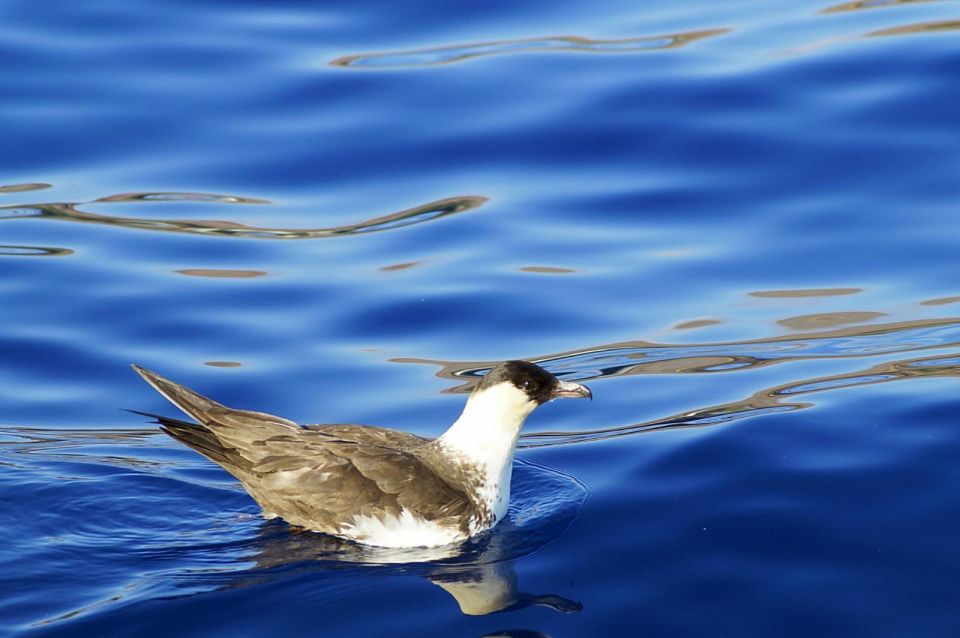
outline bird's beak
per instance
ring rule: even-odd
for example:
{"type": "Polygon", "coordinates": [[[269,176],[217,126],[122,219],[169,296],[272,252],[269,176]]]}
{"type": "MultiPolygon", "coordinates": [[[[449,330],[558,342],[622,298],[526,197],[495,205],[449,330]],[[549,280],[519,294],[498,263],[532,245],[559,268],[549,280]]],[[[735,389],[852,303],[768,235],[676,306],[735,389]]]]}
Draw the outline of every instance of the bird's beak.
{"type": "Polygon", "coordinates": [[[574,382],[564,381],[560,381],[554,393],[554,398],[588,398],[592,400],[592,392],[588,387],[574,382]]]}

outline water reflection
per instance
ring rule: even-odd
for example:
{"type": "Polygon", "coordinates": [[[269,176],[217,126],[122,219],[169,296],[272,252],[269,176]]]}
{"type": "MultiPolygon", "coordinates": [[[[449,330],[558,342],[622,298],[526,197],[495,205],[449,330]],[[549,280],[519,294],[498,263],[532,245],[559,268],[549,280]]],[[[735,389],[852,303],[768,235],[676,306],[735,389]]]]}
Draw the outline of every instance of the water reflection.
{"type": "Polygon", "coordinates": [[[383,266],[378,269],[383,272],[393,272],[405,270],[415,267],[421,264],[421,261],[412,261],[410,262],[406,262],[394,264],[383,266]]]}
{"type": "Polygon", "coordinates": [[[762,298],[791,298],[822,297],[848,295],[855,294],[863,291],[863,288],[820,288],[818,289],[793,289],[777,290],[759,291],[749,292],[750,296],[762,298]]]}
{"type": "Polygon", "coordinates": [[[92,203],[121,203],[144,202],[188,202],[234,204],[270,204],[270,200],[241,196],[222,194],[185,192],[135,192],[133,193],[124,193],[95,199],[92,203]]]}
{"type": "Polygon", "coordinates": [[[267,271],[252,270],[222,269],[197,268],[193,269],[179,269],[174,272],[188,276],[214,278],[239,278],[243,279],[260,277],[268,275],[267,271]]]}
{"type": "Polygon", "coordinates": [[[66,256],[74,253],[73,249],[54,247],[30,246],[8,245],[0,245],[0,256],[37,257],[66,256]]]}
{"type": "Polygon", "coordinates": [[[278,520],[263,521],[258,514],[236,511],[220,511],[208,501],[225,499],[225,494],[239,494],[232,480],[207,462],[180,450],[155,428],[128,430],[101,430],[0,427],[0,474],[13,471],[26,486],[40,475],[52,489],[30,498],[27,505],[45,516],[26,515],[24,534],[32,534],[31,526],[56,529],[57,544],[64,551],[124,539],[131,551],[127,557],[130,580],[120,588],[123,592],[44,620],[41,624],[55,623],[136,598],[141,591],[155,587],[171,587],[170,598],[279,582],[301,575],[318,578],[348,574],[414,577],[427,579],[452,598],[464,615],[483,615],[540,605],[565,614],[580,611],[582,604],[558,594],[524,592],[517,569],[518,563],[561,537],[577,517],[586,492],[583,485],[570,476],[520,459],[515,468],[509,517],[493,531],[455,545],[427,548],[381,548],[365,546],[321,534],[299,531],[278,520]],[[60,503],[66,495],[101,512],[97,520],[55,520],[65,509],[42,502],[60,503]],[[190,520],[171,517],[173,512],[195,512],[190,520]],[[162,583],[150,583],[150,574],[157,574],[162,583]]]}
{"type": "Polygon", "coordinates": [[[103,466],[123,467],[129,469],[159,468],[164,464],[147,454],[138,454],[134,451],[143,451],[157,435],[156,429],[112,429],[96,430],[74,429],[48,429],[14,426],[0,428],[0,466],[44,473],[58,473],[60,479],[75,480],[83,478],[80,474],[66,474],[64,468],[54,468],[50,466],[50,461],[72,461],[81,458],[103,466]]]}
{"type": "Polygon", "coordinates": [[[43,190],[51,187],[51,184],[43,183],[21,183],[23,184],[0,185],[0,194],[6,193],[25,192],[39,190],[43,190]]]}
{"type": "Polygon", "coordinates": [[[960,20],[944,20],[898,26],[879,30],[868,33],[867,36],[889,36],[952,31],[960,30],[960,20]]]}
{"type": "Polygon", "coordinates": [[[858,0],[851,2],[847,2],[829,7],[821,10],[821,13],[832,13],[845,12],[906,4],[927,3],[935,0],[858,0]]]}
{"type": "MultiPolygon", "coordinates": [[[[733,372],[799,361],[835,358],[867,358],[960,346],[960,318],[920,320],[838,329],[802,335],[713,344],[666,345],[639,341],[618,343],[531,358],[563,378],[581,380],[640,374],[695,374],[733,372]]],[[[543,432],[522,434],[519,447],[530,448],[595,441],[655,430],[713,425],[758,415],[802,409],[813,405],[793,398],[839,388],[870,385],[917,378],[960,376],[960,355],[953,353],[883,362],[856,372],[802,379],[760,390],[741,400],[691,410],[651,421],[575,432],[543,432]]],[[[440,365],[438,376],[464,382],[449,391],[468,392],[495,362],[455,362],[405,358],[393,360],[440,365]]]]}
{"type": "Polygon", "coordinates": [[[483,56],[539,52],[553,52],[624,53],[661,50],[680,47],[697,40],[727,33],[728,29],[719,28],[648,37],[601,40],[577,36],[530,38],[496,41],[392,52],[359,54],[340,57],[330,62],[332,66],[373,67],[413,67],[453,63],[483,56]]]}
{"type": "MultiPolygon", "coordinates": [[[[580,611],[580,604],[557,593],[527,593],[522,586],[522,559],[560,537],[576,517],[585,492],[571,477],[518,461],[509,520],[493,532],[454,547],[413,550],[391,550],[366,547],[315,534],[291,532],[282,522],[261,522],[251,517],[245,527],[229,520],[226,542],[210,532],[216,524],[203,522],[187,534],[175,524],[158,530],[155,519],[129,515],[126,503],[135,498],[141,511],[157,508],[166,520],[162,503],[178,498],[177,511],[194,498],[208,499],[211,492],[193,493],[196,484],[225,490],[221,472],[199,479],[194,470],[183,471],[154,429],[103,431],[51,430],[8,428],[0,430],[0,468],[55,476],[56,484],[70,484],[91,476],[109,482],[112,475],[98,468],[116,466],[134,472],[137,477],[165,477],[155,492],[144,492],[142,482],[109,484],[105,489],[122,502],[101,519],[111,523],[96,527],[96,534],[121,534],[138,546],[136,573],[161,573],[186,595],[220,589],[232,589],[291,578],[291,573],[319,577],[346,572],[424,578],[451,597],[464,615],[483,615],[537,605],[565,613],[580,611]]],[[[586,443],[663,430],[709,427],[759,415],[800,410],[812,406],[818,393],[915,379],[960,377],[960,318],[941,318],[839,328],[806,334],[722,343],[668,345],[637,341],[610,344],[534,358],[564,378],[585,379],[641,374],[700,374],[737,371],[798,361],[837,358],[880,359],[842,373],[799,378],[754,391],[737,400],[692,409],[651,420],[579,431],[527,433],[521,437],[520,448],[532,448],[586,443]],[[934,349],[951,351],[919,353],[934,349]]],[[[435,362],[444,377],[463,382],[461,390],[476,382],[492,362],[435,362]]],[[[69,525],[58,533],[72,543],[90,543],[92,532],[78,533],[71,541],[69,525]]],[[[209,508],[202,504],[191,511],[202,512],[209,508]]]]}
{"type": "MultiPolygon", "coordinates": [[[[844,44],[863,37],[876,37],[910,35],[953,31],[960,30],[960,20],[953,19],[916,23],[912,23],[865,32],[860,32],[837,35],[791,47],[780,53],[787,55],[804,55],[825,47],[844,44]]],[[[936,0],[862,0],[864,1],[847,2],[821,10],[819,14],[831,14],[901,5],[931,2],[936,0]]],[[[853,22],[854,27],[859,23],[853,22]]]]}
{"type": "Polygon", "coordinates": [[[711,319],[696,319],[678,323],[673,326],[675,330],[685,330],[701,328],[720,324],[721,320],[711,319]]]}
{"type": "Polygon", "coordinates": [[[909,359],[877,365],[857,372],[821,377],[783,384],[757,392],[745,399],[690,411],[651,421],[614,427],[574,432],[543,432],[523,435],[519,447],[528,448],[552,446],[601,440],[652,431],[681,428],[710,426],[759,415],[803,409],[814,405],[808,402],[784,401],[784,397],[806,395],[841,388],[872,385],[907,379],[942,377],[960,377],[960,355],[909,359]]]}
{"type": "Polygon", "coordinates": [[[522,532],[508,521],[494,533],[453,546],[429,548],[397,549],[366,547],[332,537],[306,532],[291,532],[286,525],[276,522],[265,522],[256,540],[254,579],[234,581],[232,587],[259,584],[279,567],[298,565],[303,569],[315,572],[345,569],[358,566],[386,574],[400,572],[425,578],[451,596],[465,615],[483,615],[535,606],[543,606],[562,613],[574,613],[583,609],[580,603],[556,594],[533,594],[522,591],[516,569],[517,557],[509,536],[522,532]]]}
{"type": "Polygon", "coordinates": [[[779,324],[795,330],[811,330],[847,324],[867,322],[887,315],[885,313],[875,312],[849,311],[845,312],[819,313],[790,317],[778,320],[779,324]]]}
{"type": "Polygon", "coordinates": [[[951,297],[946,297],[927,300],[921,302],[922,305],[943,305],[955,303],[960,302],[960,296],[949,296],[951,297]]]}
{"type": "MultiPolygon", "coordinates": [[[[106,215],[82,210],[84,203],[46,203],[0,206],[0,220],[11,220],[31,218],[101,224],[132,229],[257,239],[308,239],[365,234],[414,225],[438,219],[477,208],[489,200],[485,197],[467,195],[436,200],[408,209],[346,225],[325,228],[299,229],[248,226],[237,222],[217,220],[184,220],[106,215]]],[[[208,204],[266,204],[266,200],[235,196],[195,193],[168,193],[150,192],[123,194],[100,198],[86,204],[120,204],[138,202],[208,204]]]]}
{"type": "Polygon", "coordinates": [[[522,272],[541,274],[572,274],[577,272],[576,270],[568,268],[545,266],[526,266],[519,269],[522,272]]]}
{"type": "MultiPolygon", "coordinates": [[[[641,341],[628,341],[589,347],[577,350],[529,357],[563,378],[582,381],[604,377],[643,374],[677,374],[722,372],[751,369],[802,360],[862,357],[960,345],[960,318],[926,319],[859,326],[794,335],[732,342],[670,345],[641,341]]],[[[394,362],[439,365],[438,377],[465,382],[446,391],[456,393],[468,393],[497,361],[458,362],[419,358],[402,357],[390,359],[394,362]]]]}

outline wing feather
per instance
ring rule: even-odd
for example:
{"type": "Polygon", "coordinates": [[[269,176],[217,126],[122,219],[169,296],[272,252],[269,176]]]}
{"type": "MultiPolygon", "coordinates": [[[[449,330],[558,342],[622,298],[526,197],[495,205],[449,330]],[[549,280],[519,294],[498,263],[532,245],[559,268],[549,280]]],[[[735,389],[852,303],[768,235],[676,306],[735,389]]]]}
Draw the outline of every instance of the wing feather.
{"type": "Polygon", "coordinates": [[[473,506],[465,494],[440,477],[421,454],[430,440],[415,435],[388,429],[355,425],[314,425],[302,427],[286,419],[264,413],[232,409],[206,398],[155,373],[136,366],[137,372],[174,404],[200,422],[196,425],[159,416],[163,431],[212,460],[236,477],[268,515],[280,516],[292,524],[336,535],[354,516],[399,516],[404,509],[426,520],[452,524],[460,523],[473,506]]]}

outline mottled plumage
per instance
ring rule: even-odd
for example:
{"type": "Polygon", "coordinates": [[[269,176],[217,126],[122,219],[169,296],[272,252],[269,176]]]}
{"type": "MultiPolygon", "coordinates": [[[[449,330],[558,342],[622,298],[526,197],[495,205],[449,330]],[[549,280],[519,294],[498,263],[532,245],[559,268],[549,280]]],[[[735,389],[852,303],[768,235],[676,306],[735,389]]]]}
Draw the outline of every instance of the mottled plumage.
{"type": "Polygon", "coordinates": [[[400,431],[361,425],[301,425],[274,415],[229,408],[138,366],[133,367],[160,393],[199,423],[192,423],[158,416],[163,431],[223,467],[240,481],[268,517],[280,517],[291,524],[369,544],[398,547],[440,545],[465,539],[492,526],[505,515],[514,445],[524,418],[538,405],[558,396],[590,396],[584,385],[562,382],[532,363],[509,361],[494,368],[473,392],[461,417],[443,436],[433,440],[400,431]]]}

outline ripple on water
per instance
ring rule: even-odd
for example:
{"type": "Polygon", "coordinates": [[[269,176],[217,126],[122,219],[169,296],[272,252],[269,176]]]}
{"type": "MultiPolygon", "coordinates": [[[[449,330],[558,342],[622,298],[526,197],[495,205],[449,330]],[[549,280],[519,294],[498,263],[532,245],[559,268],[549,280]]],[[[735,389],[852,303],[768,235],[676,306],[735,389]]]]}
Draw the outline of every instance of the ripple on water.
{"type": "MultiPolygon", "coordinates": [[[[862,359],[960,347],[960,319],[944,318],[850,327],[807,334],[718,344],[674,345],[628,342],[586,348],[582,350],[529,357],[561,378],[582,381],[641,374],[732,374],[771,365],[788,365],[811,360],[841,358],[862,359]]],[[[879,363],[858,371],[796,380],[756,391],[740,400],[695,409],[645,422],[580,431],[527,433],[521,435],[519,447],[528,448],[562,445],[615,438],[649,431],[714,425],[767,414],[810,408],[815,403],[783,401],[783,397],[814,394],[842,388],[861,387],[910,379],[960,376],[955,354],[914,356],[879,363]]],[[[462,382],[447,391],[468,393],[496,362],[460,362],[402,358],[394,361],[440,366],[437,376],[462,382]]],[[[863,313],[872,317],[883,313],[863,313]]]]}
{"type": "Polygon", "coordinates": [[[74,253],[73,249],[53,247],[30,246],[0,245],[0,256],[31,257],[48,257],[67,256],[74,253]]]}
{"type": "Polygon", "coordinates": [[[960,20],[943,20],[939,21],[924,22],[897,26],[879,30],[868,33],[867,36],[894,36],[950,32],[960,30],[960,20]]]}
{"type": "Polygon", "coordinates": [[[934,2],[938,0],[856,0],[851,2],[845,2],[841,4],[831,6],[821,10],[821,13],[836,13],[868,9],[872,9],[897,5],[930,2],[934,2]]]}
{"type": "Polygon", "coordinates": [[[21,184],[4,185],[0,186],[0,193],[6,193],[25,192],[48,189],[52,187],[52,184],[40,183],[25,183],[21,184]]]}
{"type": "MultiPolygon", "coordinates": [[[[526,461],[517,462],[508,519],[492,531],[455,546],[407,550],[366,547],[320,534],[298,533],[280,521],[263,521],[256,506],[227,474],[191,452],[181,449],[154,430],[83,431],[6,428],[0,441],[0,483],[16,483],[22,505],[15,516],[26,523],[19,544],[34,560],[5,564],[3,581],[38,582],[42,574],[57,574],[62,587],[81,587],[87,602],[78,608],[76,595],[61,603],[47,591],[42,602],[35,600],[15,614],[23,624],[47,625],[66,622],[118,605],[127,605],[161,596],[175,597],[290,578],[290,571],[316,575],[353,568],[376,569],[380,574],[422,577],[449,593],[465,613],[475,615],[531,605],[542,605],[564,612],[578,611],[580,604],[555,595],[534,596],[520,591],[513,563],[559,538],[577,517],[586,489],[570,476],[526,461]],[[91,562],[96,564],[96,579],[90,577],[91,562]]],[[[8,509],[0,517],[14,516],[8,509]]]]}
{"type": "Polygon", "coordinates": [[[887,315],[886,313],[857,311],[820,313],[785,318],[777,321],[782,325],[795,330],[811,330],[848,324],[864,323],[887,315]]]}
{"type": "Polygon", "coordinates": [[[517,39],[384,53],[373,53],[343,56],[330,62],[331,66],[352,67],[413,67],[453,63],[484,56],[542,52],[631,53],[677,48],[698,40],[727,33],[728,29],[711,29],[648,37],[613,39],[607,40],[573,36],[517,39]]]}
{"type": "Polygon", "coordinates": [[[860,288],[820,288],[818,289],[796,289],[778,290],[758,291],[750,292],[749,296],[764,298],[792,298],[815,297],[829,297],[855,294],[864,291],[860,288]]]}
{"type": "Polygon", "coordinates": [[[957,3],[941,0],[827,0],[821,3],[573,3],[382,3],[374,10],[356,3],[44,2],[5,2],[0,139],[4,139],[0,264],[2,422],[50,429],[0,428],[0,508],[5,551],[0,553],[0,633],[48,620],[49,635],[203,634],[483,635],[508,626],[510,635],[763,635],[950,635],[956,627],[957,400],[960,319],[947,316],[957,306],[957,3]],[[220,469],[148,431],[106,430],[142,425],[117,407],[160,408],[126,366],[137,360],[204,388],[227,403],[304,418],[356,418],[431,434],[455,416],[467,391],[496,358],[535,358],[566,379],[590,380],[595,403],[558,403],[534,414],[522,442],[531,457],[566,469],[597,487],[575,524],[543,552],[576,507],[525,497],[524,486],[569,494],[536,468],[520,466],[512,525],[448,558],[364,557],[261,520],[249,498],[220,469]],[[566,617],[537,610],[483,619],[460,616],[535,604],[575,612],[571,600],[523,594],[520,580],[586,600],[585,613],[566,617]]]}
{"type": "Polygon", "coordinates": [[[489,200],[485,197],[468,195],[438,199],[415,207],[341,226],[322,228],[280,228],[251,226],[230,220],[172,219],[110,215],[81,210],[93,206],[101,207],[108,204],[112,209],[118,206],[149,203],[153,206],[167,204],[232,205],[269,204],[267,200],[229,195],[194,193],[151,193],[128,193],[98,198],[90,202],[61,202],[26,204],[12,204],[0,207],[0,219],[35,219],[89,223],[130,229],[253,239],[310,239],[358,235],[395,229],[420,224],[478,208],[489,200]]]}
{"type": "Polygon", "coordinates": [[[236,279],[246,279],[266,276],[268,273],[264,271],[252,270],[224,269],[211,269],[193,268],[191,269],[180,269],[173,271],[179,274],[196,277],[236,279]]]}

